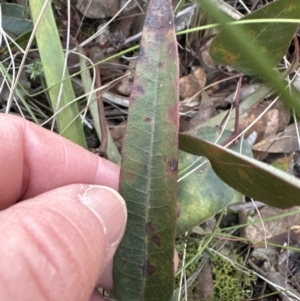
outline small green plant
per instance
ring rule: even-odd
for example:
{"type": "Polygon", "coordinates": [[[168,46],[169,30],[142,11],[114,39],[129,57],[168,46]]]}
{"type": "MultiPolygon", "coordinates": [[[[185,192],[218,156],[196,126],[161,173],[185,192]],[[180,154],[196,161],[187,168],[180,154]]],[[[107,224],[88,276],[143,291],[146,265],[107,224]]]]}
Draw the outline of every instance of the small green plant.
{"type": "Polygon", "coordinates": [[[244,261],[243,257],[239,255],[234,251],[230,253],[229,251],[225,251],[220,255],[216,255],[211,258],[211,262],[213,266],[212,270],[213,282],[213,297],[212,301],[239,301],[249,299],[251,296],[251,285],[256,282],[256,276],[251,272],[246,272],[241,269],[238,265],[242,266],[244,261]],[[226,260],[223,256],[230,258],[230,260],[226,260]]]}
{"type": "Polygon", "coordinates": [[[40,76],[43,76],[43,66],[41,61],[40,60],[36,60],[31,64],[30,64],[26,67],[26,71],[29,75],[30,73],[30,79],[34,79],[33,80],[40,76]]]}

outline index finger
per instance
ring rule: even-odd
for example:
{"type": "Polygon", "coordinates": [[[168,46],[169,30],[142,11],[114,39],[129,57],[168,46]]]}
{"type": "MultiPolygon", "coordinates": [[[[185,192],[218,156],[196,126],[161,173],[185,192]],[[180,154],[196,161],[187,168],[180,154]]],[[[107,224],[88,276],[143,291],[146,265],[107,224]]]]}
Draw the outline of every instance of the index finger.
{"type": "Polygon", "coordinates": [[[103,159],[66,139],[58,135],[40,127],[19,117],[10,115],[0,114],[0,210],[8,207],[17,201],[33,197],[39,194],[61,186],[77,183],[90,184],[98,184],[108,186],[114,189],[118,189],[119,173],[119,167],[113,163],[103,159]]]}

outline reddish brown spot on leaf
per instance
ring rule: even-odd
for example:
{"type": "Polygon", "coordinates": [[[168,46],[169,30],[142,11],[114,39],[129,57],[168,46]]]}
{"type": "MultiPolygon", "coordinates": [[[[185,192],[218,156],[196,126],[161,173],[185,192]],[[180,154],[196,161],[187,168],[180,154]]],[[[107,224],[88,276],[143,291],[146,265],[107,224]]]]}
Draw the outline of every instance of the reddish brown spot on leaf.
{"type": "Polygon", "coordinates": [[[226,53],[225,55],[226,59],[228,65],[232,65],[234,61],[234,59],[235,59],[233,55],[227,52],[226,53]]]}
{"type": "Polygon", "coordinates": [[[150,264],[151,263],[147,260],[146,260],[142,268],[143,268],[143,275],[146,276],[152,276],[155,272],[156,271],[154,266],[150,264]]]}
{"type": "Polygon", "coordinates": [[[133,104],[137,99],[139,97],[143,95],[144,95],[145,92],[143,87],[140,85],[134,85],[131,92],[130,103],[131,104],[133,104]]]}
{"type": "MultiPolygon", "coordinates": [[[[178,123],[179,115],[179,107],[176,105],[173,106],[168,109],[168,119],[172,124],[176,124],[178,123]]],[[[176,87],[173,88],[176,89],[176,87]]]]}
{"type": "Polygon", "coordinates": [[[161,69],[163,69],[165,65],[164,62],[160,61],[158,64],[158,68],[161,69]]]}
{"type": "Polygon", "coordinates": [[[146,53],[144,47],[141,45],[140,49],[139,54],[138,60],[144,60],[146,56],[146,53]]]}
{"type": "Polygon", "coordinates": [[[175,61],[177,58],[178,54],[177,49],[177,45],[173,43],[169,43],[168,48],[168,54],[171,60],[173,58],[175,61]]]}
{"type": "Polygon", "coordinates": [[[149,30],[153,29],[155,31],[164,29],[168,30],[169,26],[171,29],[173,26],[173,20],[171,15],[170,14],[169,5],[167,2],[163,1],[150,1],[149,6],[151,6],[152,14],[145,19],[145,26],[149,27],[149,30]]]}
{"type": "Polygon", "coordinates": [[[136,180],[136,176],[135,174],[131,172],[127,172],[123,170],[122,172],[121,170],[122,177],[126,179],[128,182],[132,182],[132,181],[136,180]]]}
{"type": "Polygon", "coordinates": [[[250,36],[251,37],[254,39],[257,34],[257,32],[253,30],[248,30],[248,33],[250,36]]]}
{"type": "Polygon", "coordinates": [[[153,229],[152,222],[150,221],[148,222],[147,222],[145,226],[145,230],[146,234],[150,234],[154,232],[154,227],[153,229]]]}
{"type": "Polygon", "coordinates": [[[159,235],[155,234],[153,236],[152,234],[151,240],[153,243],[159,247],[161,246],[161,239],[159,235]]]}
{"type": "Polygon", "coordinates": [[[175,208],[176,212],[175,210],[176,214],[176,218],[178,219],[180,217],[181,211],[180,205],[177,201],[176,206],[176,210],[175,208]]]}
{"type": "Polygon", "coordinates": [[[135,91],[140,95],[143,95],[145,92],[144,88],[142,88],[144,87],[140,85],[136,85],[135,91]]]}
{"type": "Polygon", "coordinates": [[[174,159],[173,159],[169,161],[168,164],[168,170],[169,170],[173,172],[177,172],[178,170],[178,161],[174,159]]]}
{"type": "Polygon", "coordinates": [[[152,118],[148,117],[146,118],[145,119],[146,124],[147,123],[150,123],[154,120],[152,118]]]}

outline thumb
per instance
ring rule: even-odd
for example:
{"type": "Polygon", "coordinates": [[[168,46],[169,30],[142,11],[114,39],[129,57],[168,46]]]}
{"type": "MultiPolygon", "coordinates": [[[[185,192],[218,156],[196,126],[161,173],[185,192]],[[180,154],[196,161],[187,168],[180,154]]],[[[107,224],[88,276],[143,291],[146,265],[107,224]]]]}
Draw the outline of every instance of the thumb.
{"type": "Polygon", "coordinates": [[[80,301],[89,299],[101,274],[110,263],[124,232],[127,215],[124,201],[118,193],[106,187],[76,184],[56,189],[19,203],[7,209],[0,212],[0,300],[45,300],[49,301],[64,300],[80,301]]]}

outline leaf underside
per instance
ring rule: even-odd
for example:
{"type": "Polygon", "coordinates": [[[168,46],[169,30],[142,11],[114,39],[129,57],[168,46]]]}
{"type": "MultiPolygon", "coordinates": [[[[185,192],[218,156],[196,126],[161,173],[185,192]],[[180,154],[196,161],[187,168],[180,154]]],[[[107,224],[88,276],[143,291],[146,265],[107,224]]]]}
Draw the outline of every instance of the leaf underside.
{"type": "Polygon", "coordinates": [[[120,179],[120,192],[126,201],[128,213],[128,220],[125,234],[114,258],[114,273],[115,295],[119,301],[162,300],[167,301],[171,299],[174,287],[174,268],[173,264],[176,214],[175,213],[178,159],[178,61],[177,46],[174,27],[172,4],[170,0],[151,0],[148,6],[134,82],[130,98],[130,104],[127,130],[122,150],[123,158],[120,179]]]}
{"type": "Polygon", "coordinates": [[[204,156],[209,159],[213,169],[218,176],[226,183],[235,189],[248,196],[272,206],[280,208],[289,208],[293,206],[300,205],[300,180],[286,173],[271,166],[254,159],[246,157],[220,146],[187,134],[179,134],[179,148],[184,151],[199,156],[204,156]]]}

